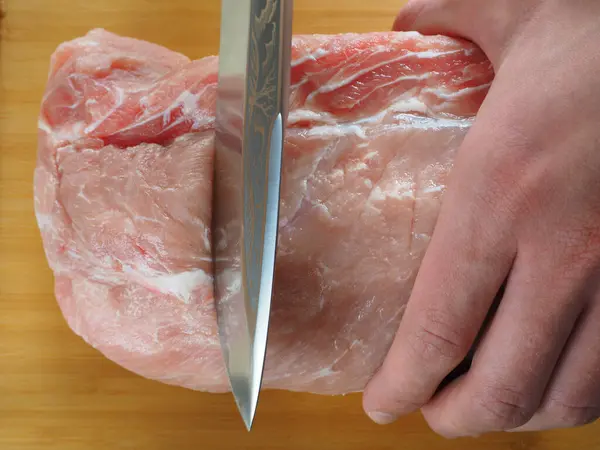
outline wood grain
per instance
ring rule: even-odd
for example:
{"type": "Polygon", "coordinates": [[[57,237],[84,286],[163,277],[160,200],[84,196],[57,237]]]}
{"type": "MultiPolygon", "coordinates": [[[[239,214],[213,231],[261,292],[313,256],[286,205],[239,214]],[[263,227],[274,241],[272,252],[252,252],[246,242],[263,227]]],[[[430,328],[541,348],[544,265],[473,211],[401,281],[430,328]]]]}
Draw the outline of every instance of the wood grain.
{"type": "MultiPolygon", "coordinates": [[[[0,191],[0,450],[53,449],[60,450],[133,449],[156,450],[175,449],[371,449],[437,450],[441,449],[534,450],[600,449],[600,425],[574,430],[521,434],[495,434],[476,439],[447,441],[433,434],[419,415],[412,415],[389,427],[377,427],[362,414],[360,394],[334,398],[269,391],[263,394],[254,430],[247,434],[229,395],[209,395],[166,386],[129,373],[90,348],[69,330],[53,298],[53,279],[45,259],[32,208],[32,176],[36,153],[36,121],[51,54],[59,43],[86,33],[90,28],[103,27],[112,31],[153,41],[196,58],[218,52],[219,4],[218,0],[174,0],[162,2],[151,0],[5,0],[0,43],[0,191]]],[[[295,33],[358,32],[389,29],[403,0],[295,0],[295,33]]]]}

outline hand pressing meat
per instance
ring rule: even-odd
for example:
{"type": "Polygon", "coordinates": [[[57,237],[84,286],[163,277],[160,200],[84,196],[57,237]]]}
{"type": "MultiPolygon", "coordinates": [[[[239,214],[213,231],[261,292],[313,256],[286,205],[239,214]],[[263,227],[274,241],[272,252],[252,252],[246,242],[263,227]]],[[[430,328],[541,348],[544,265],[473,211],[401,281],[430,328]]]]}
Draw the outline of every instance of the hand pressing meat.
{"type": "Polygon", "coordinates": [[[417,30],[425,34],[441,33],[470,39],[486,52],[495,70],[495,79],[470,131],[458,150],[452,176],[437,223],[396,336],[385,362],[367,387],[364,397],[364,408],[378,422],[389,422],[420,407],[431,427],[444,436],[453,437],[502,430],[535,430],[576,426],[594,421],[600,416],[600,126],[600,3],[593,0],[509,0],[490,2],[471,0],[418,0],[410,3],[397,18],[395,30],[417,30]],[[489,326],[485,328],[468,372],[437,393],[441,381],[461,362],[473,344],[498,289],[506,281],[505,293],[489,326]]]}
{"type": "MultiPolygon", "coordinates": [[[[282,204],[274,300],[264,382],[265,387],[328,394],[361,391],[383,360],[398,327],[417,270],[435,224],[443,193],[451,178],[454,155],[485,96],[494,74],[489,61],[475,45],[459,40],[392,32],[359,35],[299,36],[294,39],[290,114],[283,160],[282,204]]],[[[53,56],[39,121],[39,147],[35,181],[35,209],[47,257],[56,279],[55,294],[69,326],[86,341],[116,363],[142,376],[187,388],[215,392],[229,390],[217,334],[210,261],[212,168],[217,57],[209,57],[196,61],[156,45],[97,30],[60,46],[53,56]]]]}

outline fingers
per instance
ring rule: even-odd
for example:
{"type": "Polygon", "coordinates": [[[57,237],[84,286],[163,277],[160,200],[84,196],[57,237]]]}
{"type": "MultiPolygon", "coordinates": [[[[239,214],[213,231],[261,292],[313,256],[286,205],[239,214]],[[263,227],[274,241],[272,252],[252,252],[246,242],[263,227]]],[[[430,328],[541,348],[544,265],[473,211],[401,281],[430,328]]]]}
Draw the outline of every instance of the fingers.
{"type": "Polygon", "coordinates": [[[544,265],[538,264],[540,255],[537,251],[518,255],[503,300],[491,325],[479,347],[469,372],[422,409],[428,423],[437,433],[447,437],[471,436],[494,431],[510,430],[523,425],[531,419],[539,407],[551,375],[583,306],[583,302],[577,296],[577,287],[581,281],[569,278],[557,279],[556,274],[565,272],[546,259],[544,265]]]}
{"type": "MultiPolygon", "coordinates": [[[[419,271],[411,297],[394,341],[382,366],[365,389],[363,404],[365,410],[377,423],[389,423],[401,415],[412,412],[428,402],[442,381],[463,359],[471,347],[496,294],[510,269],[515,252],[511,239],[503,231],[505,227],[496,222],[486,202],[473,186],[479,185],[473,176],[462,180],[458,177],[447,192],[434,234],[419,271]]],[[[485,187],[487,180],[482,180],[485,187]]]]}
{"type": "Polygon", "coordinates": [[[600,416],[600,349],[600,289],[593,298],[591,303],[581,316],[556,369],[552,380],[545,394],[540,407],[531,420],[514,431],[537,431],[585,425],[597,420],[600,416]]]}

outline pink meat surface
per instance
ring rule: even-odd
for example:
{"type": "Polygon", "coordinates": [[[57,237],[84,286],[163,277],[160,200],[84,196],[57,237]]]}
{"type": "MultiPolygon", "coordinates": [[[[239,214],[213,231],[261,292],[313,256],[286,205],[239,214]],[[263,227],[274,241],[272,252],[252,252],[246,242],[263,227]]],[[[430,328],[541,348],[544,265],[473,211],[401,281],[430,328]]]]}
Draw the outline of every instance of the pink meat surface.
{"type": "MultiPolygon", "coordinates": [[[[302,36],[294,37],[290,119],[283,163],[282,208],[274,300],[264,387],[329,394],[360,391],[381,363],[394,336],[434,225],[456,152],[486,94],[493,77],[492,66],[481,51],[469,43],[439,36],[427,37],[414,33],[380,33],[302,36]]],[[[35,211],[49,264],[55,275],[55,295],[72,330],[108,358],[141,376],[192,389],[219,392],[229,390],[217,333],[210,258],[211,195],[217,56],[194,60],[156,45],[94,29],[83,37],[61,44],[52,57],[50,73],[40,115],[38,159],[34,177],[35,211]]]]}

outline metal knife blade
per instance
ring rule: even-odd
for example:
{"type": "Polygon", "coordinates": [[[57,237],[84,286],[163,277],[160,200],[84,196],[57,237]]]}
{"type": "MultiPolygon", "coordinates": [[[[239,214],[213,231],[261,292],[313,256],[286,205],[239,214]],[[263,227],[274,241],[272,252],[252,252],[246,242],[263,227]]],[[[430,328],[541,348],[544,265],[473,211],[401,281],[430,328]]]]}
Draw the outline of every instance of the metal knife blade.
{"type": "Polygon", "coordinates": [[[279,210],[281,163],[288,98],[291,42],[292,0],[222,0],[222,10],[216,120],[212,224],[214,287],[219,334],[224,360],[235,401],[248,431],[252,427],[263,377],[275,264],[279,210]]]}

